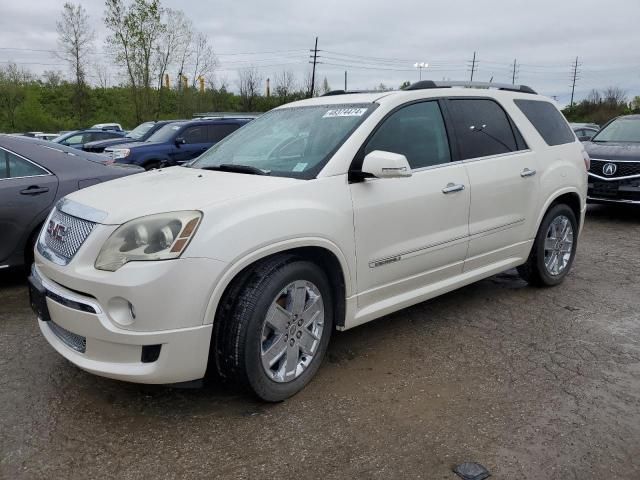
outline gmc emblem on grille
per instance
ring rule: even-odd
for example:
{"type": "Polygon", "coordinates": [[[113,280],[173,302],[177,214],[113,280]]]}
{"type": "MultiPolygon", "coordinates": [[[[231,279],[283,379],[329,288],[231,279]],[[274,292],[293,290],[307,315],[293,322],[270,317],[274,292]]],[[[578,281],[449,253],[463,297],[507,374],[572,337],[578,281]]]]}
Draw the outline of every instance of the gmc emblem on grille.
{"type": "Polygon", "coordinates": [[[613,163],[607,163],[603,166],[602,170],[604,175],[610,176],[614,175],[617,170],[617,165],[613,163]]]}
{"type": "Polygon", "coordinates": [[[69,231],[69,228],[64,225],[53,220],[50,220],[47,227],[47,233],[54,239],[62,243],[65,243],[65,238],[69,231]]]}

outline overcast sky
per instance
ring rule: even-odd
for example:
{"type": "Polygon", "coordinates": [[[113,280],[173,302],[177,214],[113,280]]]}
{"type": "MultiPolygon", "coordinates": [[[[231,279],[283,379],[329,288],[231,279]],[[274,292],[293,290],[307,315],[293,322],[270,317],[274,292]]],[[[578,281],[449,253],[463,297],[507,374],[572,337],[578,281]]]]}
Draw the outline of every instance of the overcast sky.
{"type": "MultiPolygon", "coordinates": [[[[431,66],[422,72],[422,79],[469,79],[469,64],[475,50],[479,63],[475,79],[480,81],[511,82],[512,65],[515,58],[520,65],[517,80],[566,104],[570,96],[571,64],[577,55],[581,64],[576,96],[578,101],[592,89],[618,85],[631,96],[640,95],[640,27],[640,0],[510,0],[451,0],[447,2],[412,1],[330,0],[315,2],[287,0],[238,0],[194,1],[164,0],[164,6],[183,10],[193,21],[196,29],[209,35],[221,65],[216,77],[225,78],[233,89],[238,68],[252,65],[258,67],[265,79],[284,69],[291,70],[301,80],[310,67],[308,57],[315,36],[319,36],[320,62],[317,79],[327,78],[332,88],[344,88],[344,70],[348,71],[348,89],[369,89],[381,83],[395,87],[405,80],[416,81],[420,73],[412,66],[416,62],[427,62],[431,66]]],[[[0,62],[14,61],[38,73],[46,69],[65,70],[64,64],[50,53],[23,50],[28,49],[49,50],[56,47],[56,22],[64,2],[56,0],[0,0],[0,62]]],[[[94,58],[108,64],[109,58],[100,54],[104,44],[105,31],[102,22],[104,3],[99,0],[82,0],[98,32],[94,58]]],[[[118,81],[114,65],[113,82],[118,81]]]]}

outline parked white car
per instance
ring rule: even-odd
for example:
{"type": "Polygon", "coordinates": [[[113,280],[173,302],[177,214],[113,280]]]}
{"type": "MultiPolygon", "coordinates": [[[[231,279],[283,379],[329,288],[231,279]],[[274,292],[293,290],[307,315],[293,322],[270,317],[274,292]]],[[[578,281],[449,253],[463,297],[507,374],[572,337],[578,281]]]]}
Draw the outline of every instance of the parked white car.
{"type": "Polygon", "coordinates": [[[533,285],[560,284],[572,266],[585,211],[588,157],[555,104],[526,87],[462,88],[425,81],[404,91],[333,95],[291,103],[263,115],[214,146],[188,166],[163,169],[104,183],[70,194],[52,211],[38,240],[30,290],[42,333],[59,353],[84,370],[107,377],[141,383],[178,383],[201,380],[209,369],[248,387],[266,401],[281,401],[302,389],[318,370],[334,328],[342,331],[514,267],[533,285]]]}

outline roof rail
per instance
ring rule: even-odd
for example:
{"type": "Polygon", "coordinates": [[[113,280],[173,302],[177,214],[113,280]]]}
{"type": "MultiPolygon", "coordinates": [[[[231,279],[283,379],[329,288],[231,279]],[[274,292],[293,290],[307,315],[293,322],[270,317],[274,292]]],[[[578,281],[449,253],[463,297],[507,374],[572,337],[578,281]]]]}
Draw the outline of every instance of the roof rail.
{"type": "Polygon", "coordinates": [[[204,119],[223,118],[227,118],[231,117],[236,118],[256,118],[262,114],[261,112],[204,112],[202,113],[194,113],[192,119],[204,119]]]}
{"type": "Polygon", "coordinates": [[[331,96],[349,94],[371,93],[379,93],[382,91],[370,90],[333,90],[328,92],[321,95],[322,97],[327,96],[331,96]]]}
{"type": "Polygon", "coordinates": [[[472,88],[482,88],[487,89],[492,88],[500,90],[534,94],[538,93],[531,88],[525,85],[516,85],[500,83],[486,82],[451,81],[437,82],[430,80],[425,80],[416,82],[405,88],[405,90],[415,90],[439,88],[461,87],[472,88]]]}

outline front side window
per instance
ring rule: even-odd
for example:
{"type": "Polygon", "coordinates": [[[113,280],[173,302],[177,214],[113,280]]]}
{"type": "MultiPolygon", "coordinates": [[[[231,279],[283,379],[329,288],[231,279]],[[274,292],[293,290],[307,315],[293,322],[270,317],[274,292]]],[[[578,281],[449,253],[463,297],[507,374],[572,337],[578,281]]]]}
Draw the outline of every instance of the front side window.
{"type": "Polygon", "coordinates": [[[640,143],[640,118],[626,118],[622,117],[617,119],[616,119],[603,128],[599,133],[592,138],[592,141],[605,143],[609,142],[628,143],[640,143]]]}
{"type": "Polygon", "coordinates": [[[492,100],[486,99],[451,99],[449,103],[451,107],[451,114],[458,141],[458,146],[461,160],[483,157],[513,152],[519,150],[518,143],[510,122],[505,112],[499,104],[492,100]]]}
{"type": "Polygon", "coordinates": [[[375,108],[376,104],[339,104],[280,108],[269,112],[250,122],[233,134],[220,141],[189,166],[196,168],[208,168],[215,169],[223,165],[238,165],[256,168],[275,176],[309,179],[314,178],[327,162],[331,156],[370,113],[375,108]]]}
{"type": "Polygon", "coordinates": [[[196,126],[185,129],[183,136],[187,144],[192,144],[207,143],[207,125],[202,125],[200,126],[196,126]]]}
{"type": "Polygon", "coordinates": [[[436,101],[427,101],[413,104],[403,107],[390,115],[375,132],[368,142],[365,148],[365,155],[376,150],[385,151],[405,155],[412,169],[417,169],[450,162],[451,158],[447,134],[439,105],[436,101]]]}
{"type": "Polygon", "coordinates": [[[2,149],[0,149],[0,178],[11,178],[26,177],[42,175],[46,175],[48,172],[42,168],[12,153],[2,149]]]}
{"type": "Polygon", "coordinates": [[[66,145],[70,145],[83,143],[83,139],[84,135],[82,134],[77,134],[69,137],[61,142],[62,143],[66,145]]]}

